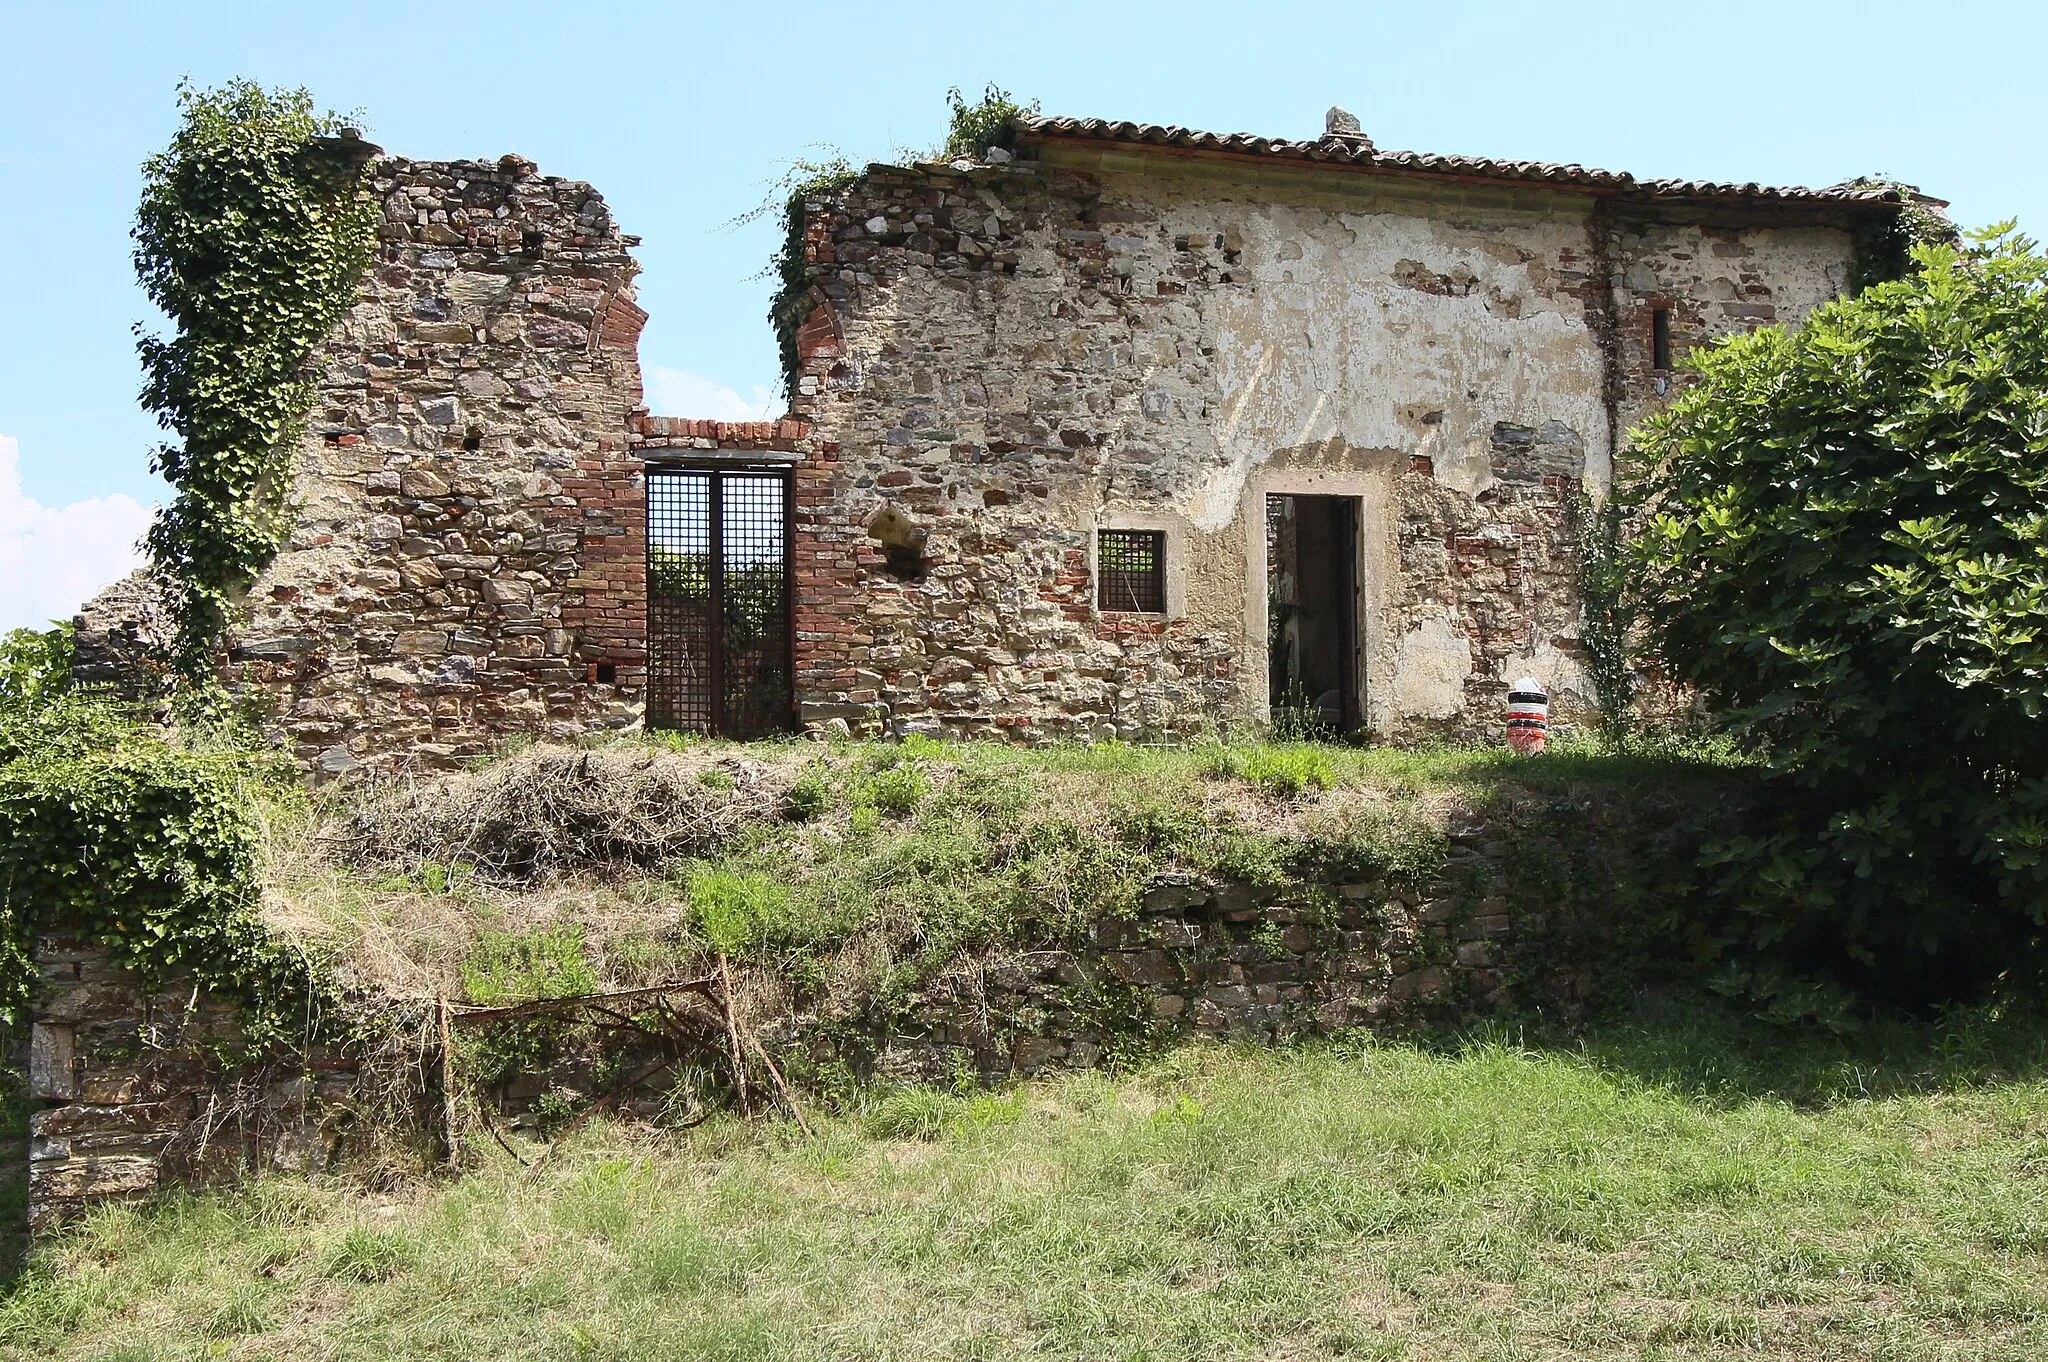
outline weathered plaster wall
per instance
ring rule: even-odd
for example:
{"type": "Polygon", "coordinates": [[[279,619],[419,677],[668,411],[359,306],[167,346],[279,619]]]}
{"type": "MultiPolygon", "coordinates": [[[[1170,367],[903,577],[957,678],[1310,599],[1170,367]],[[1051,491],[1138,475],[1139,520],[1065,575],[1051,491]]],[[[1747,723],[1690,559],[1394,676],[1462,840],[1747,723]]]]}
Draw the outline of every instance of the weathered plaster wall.
{"type": "Polygon", "coordinates": [[[302,759],[327,774],[409,760],[433,763],[487,749],[512,732],[560,736],[633,721],[644,668],[644,497],[629,424],[642,403],[635,342],[645,316],[632,301],[636,263],[602,199],[588,184],[538,175],[531,164],[509,155],[498,163],[378,161],[369,173],[382,209],[379,250],[356,305],[318,355],[319,397],[297,460],[298,529],[250,594],[250,618],[229,651],[230,678],[269,694],[275,731],[302,759]]]}
{"type": "Polygon", "coordinates": [[[1768,324],[1798,325],[1817,304],[1848,293],[1851,257],[1847,232],[1835,229],[1793,225],[1760,225],[1735,219],[1712,225],[1637,220],[1616,222],[1614,241],[1618,329],[1625,382],[1620,408],[1624,430],[1652,412],[1662,399],[1656,380],[1664,376],[1668,392],[1684,375],[1658,374],[1652,363],[1651,313],[1659,306],[1669,307],[1673,356],[1682,357],[1688,349],[1768,324]]]}
{"type": "Polygon", "coordinates": [[[799,490],[809,523],[841,534],[811,547],[835,600],[832,626],[798,634],[807,723],[960,732],[1152,734],[1263,716],[1267,689],[1263,508],[1268,492],[1327,494],[1360,498],[1361,711],[1376,732],[1394,738],[1495,723],[1503,683],[1530,669],[1554,686],[1564,715],[1591,701],[1579,660],[1573,555],[1578,494],[1603,495],[1620,432],[1661,396],[1646,365],[1651,300],[1673,305],[1677,344],[1768,319],[1794,320],[1845,283],[1851,238],[1836,229],[1729,229],[1630,221],[1589,193],[1544,186],[1509,188],[1047,143],[1035,164],[876,170],[818,210],[811,237],[815,306],[802,329],[799,412],[814,419],[822,459],[799,490]],[[1163,528],[1169,537],[1169,611],[1162,617],[1097,612],[1090,592],[1096,529],[1163,528]],[[856,529],[889,503],[926,529],[932,569],[921,583],[894,581],[856,529]]]}

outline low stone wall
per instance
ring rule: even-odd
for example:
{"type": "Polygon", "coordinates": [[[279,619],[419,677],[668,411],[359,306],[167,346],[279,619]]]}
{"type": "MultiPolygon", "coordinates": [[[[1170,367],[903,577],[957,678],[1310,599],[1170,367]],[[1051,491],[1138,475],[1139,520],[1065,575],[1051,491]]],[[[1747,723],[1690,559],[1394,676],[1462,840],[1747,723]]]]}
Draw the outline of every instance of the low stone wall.
{"type": "Polygon", "coordinates": [[[813,1058],[867,1063],[884,1075],[938,1082],[969,1070],[993,1077],[1096,1065],[1119,1048],[1203,1035],[1279,1042],[1304,1035],[1497,1009],[1512,1001],[1505,975],[1513,929],[1507,900],[1485,892],[1492,875],[1477,836],[1457,839],[1446,878],[1416,890],[1356,879],[1296,883],[1274,890],[1165,875],[1150,883],[1138,917],[1099,921],[1078,949],[1026,952],[946,975],[913,1001],[880,1036],[872,1054],[855,1054],[863,1039],[812,1042],[813,1058]]]}
{"type": "MultiPolygon", "coordinates": [[[[1062,1068],[1077,1069],[1193,1034],[1280,1042],[1292,1037],[1495,1009],[1511,1001],[1507,975],[1515,924],[1506,899],[1489,893],[1499,849],[1470,834],[1455,837],[1444,875],[1419,887],[1346,876],[1263,888],[1165,874],[1151,881],[1135,917],[1103,919],[1073,948],[987,954],[946,972],[896,1007],[844,1016],[799,1011],[763,1025],[762,1032],[792,1064],[948,1084],[969,1073],[986,1082],[1062,1068]]],[[[30,1222],[43,1230],[97,1201],[139,1197],[164,1184],[201,1181],[259,1168],[310,1171],[326,1167],[381,1120],[424,1132],[424,1081],[408,1101],[369,1100],[370,1074],[359,1055],[324,1053],[241,1067],[227,1062],[244,1040],[234,1008],[185,983],[150,990],[99,947],[48,934],[35,943],[41,979],[31,1038],[30,1222]]],[[[596,1072],[645,1069],[644,1056],[604,1055],[587,1043],[566,1048],[541,1072],[519,1074],[483,1097],[518,1126],[530,1124],[542,1096],[592,1098],[596,1072]]],[[[654,1112],[671,1073],[656,1064],[627,1110],[654,1112]]],[[[434,1068],[415,1054],[415,1074],[434,1068]]]]}
{"type": "Polygon", "coordinates": [[[39,978],[29,1045],[29,1218],[32,1229],[43,1230],[96,1202],[138,1198],[167,1183],[198,1182],[260,1166],[297,1171],[324,1167],[333,1159],[354,1113],[358,1076],[353,1061],[332,1053],[298,1057],[291,1063],[235,1065],[224,1060],[243,1046],[242,1024],[235,1008],[186,983],[151,991],[131,972],[113,963],[105,948],[62,935],[43,935],[34,944],[39,978]]]}

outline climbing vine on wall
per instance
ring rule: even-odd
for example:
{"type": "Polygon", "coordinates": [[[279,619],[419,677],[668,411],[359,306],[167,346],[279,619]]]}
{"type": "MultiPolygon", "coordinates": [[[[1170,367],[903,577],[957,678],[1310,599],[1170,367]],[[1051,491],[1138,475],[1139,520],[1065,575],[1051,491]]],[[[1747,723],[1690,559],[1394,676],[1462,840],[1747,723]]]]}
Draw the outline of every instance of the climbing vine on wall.
{"type": "Polygon", "coordinates": [[[1623,740],[1633,728],[1635,681],[1629,642],[1636,617],[1629,589],[1630,566],[1624,554],[1626,505],[1619,486],[1598,506],[1581,492],[1577,508],[1583,617],[1582,635],[1605,736],[1610,740],[1623,740]]]}
{"type": "Polygon", "coordinates": [[[1901,206],[1896,213],[1861,220],[1854,231],[1850,284],[1855,293],[1876,284],[1903,278],[1911,267],[1910,252],[1914,246],[1952,244],[1958,240],[1955,225],[1912,186],[1879,175],[1852,180],[1844,188],[1894,191],[1901,196],[1901,206]]]}
{"type": "Polygon", "coordinates": [[[858,174],[847,160],[837,156],[822,161],[796,160],[776,187],[784,194],[775,210],[779,214],[783,237],[771,267],[778,281],[767,315],[777,335],[787,396],[793,401],[801,365],[796,334],[809,310],[810,264],[806,243],[812,205],[850,184],[858,174]]]}
{"type": "Polygon", "coordinates": [[[176,491],[149,531],[147,545],[178,620],[176,662],[187,682],[206,684],[213,652],[236,597],[271,560],[287,532],[291,450],[314,393],[306,358],[353,300],[374,243],[376,205],[357,193],[367,145],[341,136],[344,124],[332,114],[317,114],[305,90],[267,91],[253,82],[235,81],[215,90],[179,87],[181,125],[167,150],[149,159],[133,237],[135,269],[145,291],[176,328],[168,340],[136,329],[146,380],[141,402],[175,438],[158,447],[153,464],[176,491]]]}

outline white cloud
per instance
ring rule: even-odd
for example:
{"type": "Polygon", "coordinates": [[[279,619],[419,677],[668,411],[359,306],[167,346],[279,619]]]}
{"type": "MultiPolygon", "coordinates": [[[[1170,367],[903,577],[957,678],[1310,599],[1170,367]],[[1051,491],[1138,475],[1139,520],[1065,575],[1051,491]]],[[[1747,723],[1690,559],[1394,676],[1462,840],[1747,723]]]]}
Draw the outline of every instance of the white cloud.
{"type": "Polygon", "coordinates": [[[49,508],[23,495],[19,464],[19,446],[16,438],[0,434],[0,633],[18,627],[45,627],[51,619],[70,618],[87,599],[143,562],[139,541],[154,511],[122,493],[49,508]]]}
{"type": "Polygon", "coordinates": [[[786,405],[775,391],[762,385],[753,386],[751,400],[731,387],[701,375],[658,365],[647,365],[643,372],[645,399],[652,415],[703,420],[740,421],[773,420],[785,414],[786,405]]]}

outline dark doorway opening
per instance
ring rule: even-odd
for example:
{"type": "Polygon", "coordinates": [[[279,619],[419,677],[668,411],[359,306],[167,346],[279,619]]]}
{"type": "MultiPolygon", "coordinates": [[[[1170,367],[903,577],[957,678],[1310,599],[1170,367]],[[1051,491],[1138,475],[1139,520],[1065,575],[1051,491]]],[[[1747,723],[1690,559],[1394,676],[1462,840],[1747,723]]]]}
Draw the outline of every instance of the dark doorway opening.
{"type": "Polygon", "coordinates": [[[1284,736],[1341,736],[1359,724],[1357,673],[1358,646],[1356,549],[1358,517],[1357,498],[1301,495],[1269,495],[1266,500],[1270,705],[1276,728],[1284,736]]]}
{"type": "Polygon", "coordinates": [[[789,476],[785,470],[649,468],[647,476],[648,614],[649,676],[646,709],[647,725],[745,739],[787,731],[794,726],[789,476]]]}

